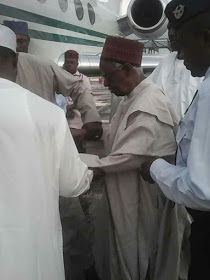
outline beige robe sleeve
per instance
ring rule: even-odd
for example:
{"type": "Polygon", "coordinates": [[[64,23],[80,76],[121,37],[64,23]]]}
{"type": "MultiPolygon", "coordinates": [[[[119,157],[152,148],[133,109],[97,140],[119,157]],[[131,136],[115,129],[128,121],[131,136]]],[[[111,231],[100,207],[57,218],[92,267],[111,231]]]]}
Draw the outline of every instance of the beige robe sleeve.
{"type": "Polygon", "coordinates": [[[76,197],[80,195],[84,192],[89,189],[91,180],[93,176],[92,171],[89,171],[86,165],[82,162],[80,158],[72,137],[68,127],[67,122],[65,122],[64,126],[64,138],[61,147],[60,163],[59,170],[59,183],[60,195],[66,197],[76,197]]]}
{"type": "Polygon", "coordinates": [[[82,80],[80,80],[64,70],[59,67],[55,64],[51,62],[51,66],[53,73],[54,71],[54,91],[60,93],[65,96],[70,96],[72,99],[76,107],[80,112],[81,114],[82,120],[84,124],[92,122],[101,122],[101,119],[97,111],[95,103],[93,97],[90,93],[88,88],[87,88],[82,80]]]}
{"type": "Polygon", "coordinates": [[[85,85],[91,94],[92,94],[92,89],[90,81],[88,77],[84,75],[83,76],[83,81],[85,85]]]}
{"type": "Polygon", "coordinates": [[[153,157],[173,157],[176,149],[176,145],[174,136],[173,127],[164,123],[160,122],[155,116],[145,113],[139,111],[137,116],[135,111],[134,119],[131,114],[128,120],[127,127],[120,135],[117,141],[113,146],[112,152],[106,157],[101,159],[97,158],[91,158],[91,161],[89,161],[88,156],[82,158],[86,163],[89,167],[96,167],[100,168],[107,173],[124,172],[129,170],[136,169],[140,168],[142,164],[153,157]]]}

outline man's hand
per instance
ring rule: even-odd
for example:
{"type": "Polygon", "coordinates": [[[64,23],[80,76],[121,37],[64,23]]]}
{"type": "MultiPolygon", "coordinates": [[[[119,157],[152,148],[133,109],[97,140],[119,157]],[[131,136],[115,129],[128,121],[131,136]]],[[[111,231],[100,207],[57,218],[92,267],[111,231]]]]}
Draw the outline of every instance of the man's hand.
{"type": "MultiPolygon", "coordinates": [[[[160,157],[153,157],[141,165],[140,173],[143,179],[148,182],[152,184],[154,184],[155,183],[150,174],[150,168],[153,162],[159,158],[160,157]]],[[[174,164],[175,159],[175,155],[167,155],[169,156],[165,156],[161,158],[172,164],[174,164]]]]}
{"type": "Polygon", "coordinates": [[[154,184],[155,183],[152,178],[150,174],[150,168],[152,164],[157,158],[158,157],[153,157],[152,159],[148,159],[148,161],[147,161],[141,165],[140,173],[143,179],[151,184],[154,184]]]}
{"type": "Polygon", "coordinates": [[[67,105],[66,108],[66,118],[69,119],[73,119],[75,115],[74,108],[75,110],[75,105],[73,104],[71,105],[67,105]]]}
{"type": "Polygon", "coordinates": [[[86,136],[87,130],[85,129],[73,129],[71,128],[70,130],[73,137],[74,138],[76,138],[80,140],[81,141],[85,139],[85,134],[86,136]]]}
{"type": "Polygon", "coordinates": [[[92,122],[84,124],[82,128],[85,129],[86,129],[87,132],[85,136],[85,140],[87,140],[98,141],[101,137],[103,133],[102,123],[98,122],[92,122]]]}

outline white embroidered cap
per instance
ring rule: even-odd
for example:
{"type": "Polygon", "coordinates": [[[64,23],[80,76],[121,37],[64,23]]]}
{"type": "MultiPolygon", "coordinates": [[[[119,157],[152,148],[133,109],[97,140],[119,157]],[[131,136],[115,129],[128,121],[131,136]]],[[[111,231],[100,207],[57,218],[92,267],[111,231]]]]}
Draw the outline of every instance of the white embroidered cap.
{"type": "Polygon", "coordinates": [[[16,36],[14,32],[9,28],[5,26],[0,24],[0,46],[3,47],[7,48],[15,52],[16,52],[16,36]]]}

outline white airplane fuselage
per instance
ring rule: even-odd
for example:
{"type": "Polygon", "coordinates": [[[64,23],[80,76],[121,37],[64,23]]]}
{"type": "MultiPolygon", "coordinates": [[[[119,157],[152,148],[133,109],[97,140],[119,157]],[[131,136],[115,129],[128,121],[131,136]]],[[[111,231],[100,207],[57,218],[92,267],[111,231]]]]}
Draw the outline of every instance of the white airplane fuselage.
{"type": "Polygon", "coordinates": [[[29,34],[31,38],[29,53],[41,56],[41,57],[51,59],[57,62],[60,55],[69,49],[73,49],[77,51],[81,54],[98,54],[102,51],[103,44],[107,35],[115,35],[120,33],[117,22],[117,17],[119,16],[121,4],[121,0],[110,0],[107,2],[102,2],[98,0],[1,0],[0,5],[0,23],[3,23],[3,20],[8,20],[27,21],[29,28],[29,34]]]}

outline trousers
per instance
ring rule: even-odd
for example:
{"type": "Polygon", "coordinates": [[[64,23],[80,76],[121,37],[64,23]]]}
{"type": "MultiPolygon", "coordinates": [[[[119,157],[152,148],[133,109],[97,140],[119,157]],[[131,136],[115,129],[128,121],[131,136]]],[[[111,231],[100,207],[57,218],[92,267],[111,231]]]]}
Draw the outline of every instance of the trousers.
{"type": "Polygon", "coordinates": [[[192,217],[194,221],[191,226],[190,247],[191,245],[191,260],[188,280],[206,280],[210,279],[210,212],[206,212],[189,209],[187,209],[188,212],[192,217]]]}

